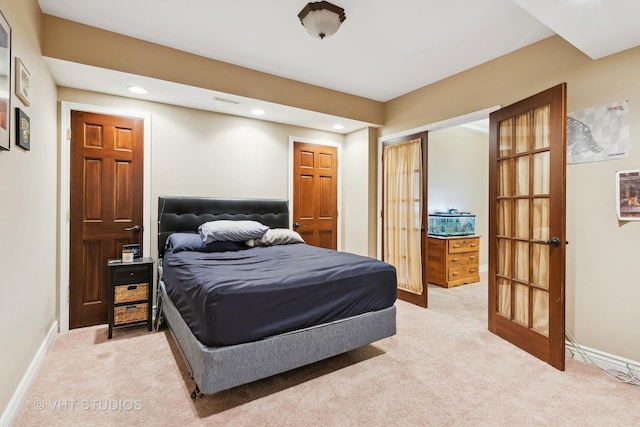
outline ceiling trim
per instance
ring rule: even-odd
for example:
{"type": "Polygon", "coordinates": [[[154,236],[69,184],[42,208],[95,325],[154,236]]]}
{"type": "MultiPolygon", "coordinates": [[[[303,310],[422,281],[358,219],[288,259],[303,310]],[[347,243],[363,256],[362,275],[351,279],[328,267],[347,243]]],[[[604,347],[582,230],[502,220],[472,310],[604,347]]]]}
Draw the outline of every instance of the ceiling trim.
{"type": "Polygon", "coordinates": [[[186,85],[265,101],[379,125],[384,124],[384,103],[377,101],[249,69],[196,55],[49,15],[43,14],[42,39],[42,55],[47,57],[174,82],[186,85]]]}

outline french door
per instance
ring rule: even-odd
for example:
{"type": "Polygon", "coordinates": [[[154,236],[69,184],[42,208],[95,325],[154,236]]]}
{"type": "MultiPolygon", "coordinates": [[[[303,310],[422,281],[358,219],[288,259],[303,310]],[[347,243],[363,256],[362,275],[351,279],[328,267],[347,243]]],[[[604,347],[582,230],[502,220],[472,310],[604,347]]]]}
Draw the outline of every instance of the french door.
{"type": "Polygon", "coordinates": [[[427,190],[427,132],[387,141],[383,144],[383,174],[382,251],[383,260],[396,267],[398,286],[398,298],[423,307],[427,307],[427,286],[425,262],[427,240],[425,235],[427,190]]]}
{"type": "Polygon", "coordinates": [[[489,330],[560,370],[564,370],[565,292],[565,192],[566,138],[566,84],[564,83],[490,114],[489,235],[489,330]]]}

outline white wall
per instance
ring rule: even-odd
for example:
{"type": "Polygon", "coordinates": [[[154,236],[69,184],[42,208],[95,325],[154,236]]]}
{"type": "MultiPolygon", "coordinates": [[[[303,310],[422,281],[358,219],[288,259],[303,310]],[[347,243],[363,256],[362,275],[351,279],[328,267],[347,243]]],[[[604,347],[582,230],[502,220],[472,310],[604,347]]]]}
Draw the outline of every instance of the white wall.
{"type": "Polygon", "coordinates": [[[369,230],[370,224],[368,219],[369,194],[367,190],[370,174],[368,161],[369,155],[369,129],[364,129],[346,136],[342,157],[343,183],[342,202],[343,212],[339,213],[340,218],[343,222],[343,250],[362,255],[369,255],[369,230]]]}
{"type": "Polygon", "coordinates": [[[344,135],[304,128],[156,103],[101,94],[68,88],[58,88],[58,98],[65,101],[142,112],[151,115],[152,140],[151,157],[152,174],[151,183],[151,237],[152,255],[156,256],[157,208],[157,197],[163,195],[204,196],[215,197],[280,198],[287,199],[289,195],[289,138],[292,136],[315,141],[324,141],[342,146],[341,172],[342,176],[342,192],[350,197],[343,196],[341,220],[343,226],[342,249],[366,254],[367,230],[359,227],[367,212],[367,184],[368,134],[364,131],[349,136],[346,144],[344,135]],[[351,200],[351,195],[355,195],[358,200],[351,200]]]}
{"type": "Polygon", "coordinates": [[[469,212],[476,215],[476,234],[480,236],[480,265],[488,265],[488,176],[489,154],[489,136],[460,126],[456,126],[434,131],[428,133],[428,210],[430,214],[436,211],[446,211],[452,207],[462,212],[469,212]]]}
{"type": "Polygon", "coordinates": [[[57,244],[56,225],[57,144],[56,137],[56,86],[40,54],[39,31],[39,8],[35,0],[0,0],[0,9],[12,28],[12,56],[21,58],[30,75],[30,106],[26,107],[14,94],[12,77],[11,103],[12,113],[10,122],[11,150],[0,152],[0,242],[0,303],[0,413],[4,413],[18,386],[55,321],[56,293],[57,244]],[[31,119],[31,152],[15,146],[15,106],[22,108],[31,119]]]}

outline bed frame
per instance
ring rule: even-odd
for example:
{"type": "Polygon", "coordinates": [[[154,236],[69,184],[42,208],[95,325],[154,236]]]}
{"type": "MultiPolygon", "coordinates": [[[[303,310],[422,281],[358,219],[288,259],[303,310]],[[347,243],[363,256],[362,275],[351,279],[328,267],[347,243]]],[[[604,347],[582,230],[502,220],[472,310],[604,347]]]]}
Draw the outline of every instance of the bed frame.
{"type": "MultiPolygon", "coordinates": [[[[277,374],[343,353],[396,334],[396,310],[395,305],[385,309],[356,316],[346,319],[290,332],[250,343],[221,347],[207,347],[197,340],[166,293],[160,270],[158,285],[157,319],[167,324],[186,362],[195,384],[195,389],[191,395],[194,400],[201,394],[211,394],[277,374]]],[[[289,209],[287,200],[178,197],[160,196],[158,202],[158,242],[159,258],[163,256],[166,239],[172,232],[195,232],[200,224],[214,220],[256,220],[272,228],[289,228],[289,209]]]]}

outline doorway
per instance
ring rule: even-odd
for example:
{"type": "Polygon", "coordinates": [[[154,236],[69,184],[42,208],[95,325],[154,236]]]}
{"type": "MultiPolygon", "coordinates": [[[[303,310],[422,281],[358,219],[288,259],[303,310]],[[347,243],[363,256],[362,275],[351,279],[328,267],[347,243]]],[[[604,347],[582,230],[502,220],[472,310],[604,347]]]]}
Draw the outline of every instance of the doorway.
{"type": "MultiPolygon", "coordinates": [[[[437,195],[440,192],[436,189],[432,189],[430,184],[431,178],[431,173],[430,169],[434,167],[433,162],[430,158],[429,146],[433,137],[439,138],[439,133],[446,136],[448,130],[456,129],[464,125],[477,127],[479,121],[483,121],[488,119],[490,113],[499,109],[499,105],[489,108],[427,125],[404,132],[379,138],[378,143],[378,170],[382,171],[383,164],[382,159],[383,146],[388,141],[425,131],[428,131],[427,156],[427,199],[432,200],[430,192],[434,190],[437,195]]],[[[438,161],[448,172],[455,171],[455,155],[453,160],[448,158],[452,153],[448,153],[443,158],[439,158],[438,161]]],[[[382,173],[378,172],[378,212],[382,212],[383,208],[382,181],[382,173]]],[[[382,260],[382,241],[381,232],[378,232],[378,250],[377,257],[382,260]]],[[[487,141],[483,157],[488,159],[488,143],[487,141]]],[[[378,218],[378,230],[382,230],[383,226],[381,218],[378,218]]],[[[482,270],[486,270],[486,261],[481,261],[482,270]]],[[[430,207],[427,202],[425,205],[425,211],[429,211],[430,207]]],[[[428,295],[428,287],[438,285],[431,285],[425,280],[428,295]]],[[[488,180],[486,173],[482,179],[488,180]]],[[[486,209],[483,213],[484,217],[487,217],[486,209]]],[[[481,134],[485,134],[486,130],[481,130],[481,134]]],[[[486,161],[484,167],[488,164],[488,160],[486,161]]],[[[473,131],[479,132],[477,128],[473,131]]],[[[472,179],[476,180],[479,178],[475,177],[472,179]]],[[[488,134],[485,139],[488,141],[488,134]]],[[[426,231],[427,224],[424,225],[426,231]]],[[[472,129],[466,129],[468,132],[472,129]]],[[[485,248],[485,254],[488,252],[485,248]]]]}
{"type": "Polygon", "coordinates": [[[488,270],[488,246],[487,241],[489,208],[488,203],[489,126],[488,115],[483,119],[454,125],[429,132],[428,150],[428,194],[427,209],[429,214],[442,212],[446,213],[453,210],[474,215],[474,235],[479,236],[479,265],[481,273],[488,270]]]}
{"type": "Polygon", "coordinates": [[[337,232],[338,200],[337,196],[338,180],[338,148],[333,146],[306,143],[294,140],[293,169],[293,201],[292,205],[293,229],[298,232],[308,245],[337,250],[337,232]]]}
{"type": "Polygon", "coordinates": [[[144,231],[142,227],[143,189],[143,165],[144,155],[142,119],[85,112],[73,110],[71,114],[70,215],[70,273],[69,290],[70,312],[70,329],[107,323],[109,285],[107,260],[118,258],[124,244],[141,244],[144,231]]]}
{"type": "Polygon", "coordinates": [[[564,370],[564,332],[565,212],[566,88],[565,82],[503,108],[494,110],[490,115],[489,152],[489,209],[488,318],[488,330],[492,332],[560,370],[564,370]]]}
{"type": "Polygon", "coordinates": [[[151,115],[148,113],[67,101],[61,101],[60,139],[61,143],[59,162],[59,199],[58,228],[60,237],[58,247],[59,258],[58,263],[58,296],[59,332],[63,333],[69,331],[69,298],[70,224],[70,148],[69,137],[71,125],[71,111],[81,111],[139,118],[143,119],[144,137],[143,144],[144,148],[143,197],[143,229],[150,231],[145,233],[142,243],[143,252],[152,255],[150,237],[153,231],[151,227],[151,115]]]}

